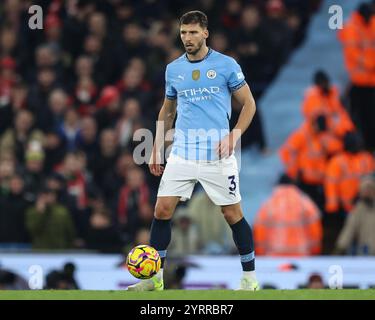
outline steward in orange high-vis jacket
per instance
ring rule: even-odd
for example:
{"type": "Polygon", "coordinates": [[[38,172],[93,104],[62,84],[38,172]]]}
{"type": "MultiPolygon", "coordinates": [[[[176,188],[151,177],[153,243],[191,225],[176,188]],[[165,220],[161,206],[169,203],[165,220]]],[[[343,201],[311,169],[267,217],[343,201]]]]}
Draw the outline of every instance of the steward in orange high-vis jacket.
{"type": "Polygon", "coordinates": [[[254,230],[255,250],[258,255],[267,255],[282,256],[286,255],[305,256],[319,254],[321,251],[322,229],[321,222],[321,215],[319,210],[312,200],[297,187],[291,183],[287,176],[283,176],[280,180],[280,184],[276,186],[271,196],[262,206],[257,215],[254,225],[254,230]]]}

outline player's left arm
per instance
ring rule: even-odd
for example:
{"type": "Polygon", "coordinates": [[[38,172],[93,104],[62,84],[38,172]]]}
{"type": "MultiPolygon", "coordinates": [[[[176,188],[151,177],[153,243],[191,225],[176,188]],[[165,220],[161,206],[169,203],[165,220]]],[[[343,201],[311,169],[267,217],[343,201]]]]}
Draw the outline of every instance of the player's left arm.
{"type": "Polygon", "coordinates": [[[223,140],[221,140],[218,146],[218,151],[220,158],[228,157],[232,154],[235,147],[242,135],[248,128],[253,118],[256,111],[256,104],[248,84],[245,84],[237,90],[232,93],[234,98],[242,107],[236,126],[233,129],[223,140]]]}

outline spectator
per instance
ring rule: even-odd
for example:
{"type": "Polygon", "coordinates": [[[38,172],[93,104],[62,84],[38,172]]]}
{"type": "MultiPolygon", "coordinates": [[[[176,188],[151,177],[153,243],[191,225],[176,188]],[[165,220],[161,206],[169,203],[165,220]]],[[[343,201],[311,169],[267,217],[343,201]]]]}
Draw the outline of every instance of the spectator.
{"type": "Polygon", "coordinates": [[[292,44],[293,48],[294,48],[300,45],[304,37],[305,29],[302,25],[303,25],[305,17],[302,16],[301,12],[297,12],[297,10],[293,9],[292,9],[287,13],[286,18],[286,22],[288,26],[291,30],[293,34],[293,40],[292,44]]]}
{"type": "Polygon", "coordinates": [[[26,212],[26,225],[31,236],[33,249],[72,249],[75,237],[75,230],[69,213],[66,207],[57,202],[57,194],[51,190],[46,188],[39,192],[35,206],[29,208],[26,212]]]}
{"type": "Polygon", "coordinates": [[[227,0],[225,4],[225,8],[220,19],[223,26],[223,27],[229,31],[233,31],[237,29],[240,21],[242,19],[240,19],[242,8],[241,1],[239,0],[227,0]]]}
{"type": "MultiPolygon", "coordinates": [[[[141,26],[138,23],[131,22],[123,26],[120,42],[119,40],[116,52],[119,58],[118,61],[128,61],[134,57],[140,57],[145,56],[149,49],[147,45],[144,41],[144,33],[141,26]]],[[[121,70],[123,70],[125,66],[124,64],[121,70]]]]}
{"type": "Polygon", "coordinates": [[[22,109],[26,109],[27,107],[26,102],[27,100],[28,88],[25,83],[23,83],[20,79],[15,85],[12,89],[11,96],[11,105],[13,113],[14,114],[20,110],[22,109]]]}
{"type": "Polygon", "coordinates": [[[75,75],[77,79],[85,78],[89,78],[92,79],[94,71],[94,67],[92,58],[89,56],[82,55],[77,58],[75,65],[75,75]]]}
{"type": "Polygon", "coordinates": [[[67,112],[69,105],[68,97],[65,91],[61,89],[54,89],[50,94],[48,100],[48,107],[42,114],[38,116],[39,125],[45,132],[51,130],[58,130],[62,126],[64,119],[65,113],[67,112]]]}
{"type": "Polygon", "coordinates": [[[81,239],[83,238],[83,233],[88,221],[87,215],[83,210],[79,210],[77,206],[76,199],[73,195],[69,194],[67,188],[67,182],[63,175],[53,172],[45,178],[44,183],[47,188],[55,193],[57,197],[57,202],[63,204],[68,210],[74,223],[75,228],[77,233],[77,237],[81,239]]]}
{"type": "Polygon", "coordinates": [[[1,54],[1,58],[8,57],[17,57],[17,61],[20,57],[19,54],[20,54],[19,50],[17,34],[17,30],[14,29],[10,27],[5,27],[1,30],[0,35],[0,42],[1,54]]]}
{"type": "Polygon", "coordinates": [[[151,25],[150,31],[148,32],[147,43],[149,45],[150,53],[147,58],[147,65],[148,73],[151,74],[159,73],[164,71],[163,62],[165,60],[166,56],[170,49],[173,45],[173,38],[171,37],[171,33],[162,23],[156,22],[151,25]]]}
{"type": "Polygon", "coordinates": [[[58,173],[62,175],[66,181],[67,185],[67,192],[75,198],[75,206],[80,210],[86,209],[88,203],[87,194],[88,181],[85,175],[85,168],[80,158],[81,156],[79,152],[68,152],[66,155],[62,164],[58,169],[58,173]]]}
{"type": "Polygon", "coordinates": [[[375,103],[375,52],[372,46],[368,46],[368,43],[372,43],[375,38],[375,34],[374,27],[375,17],[370,4],[362,2],[359,6],[357,10],[353,12],[350,18],[345,24],[342,30],[339,30],[338,37],[343,46],[345,65],[351,81],[350,98],[350,102],[352,117],[357,127],[363,136],[366,148],[370,150],[375,150],[375,111],[373,107],[375,103]]]}
{"type": "MultiPolygon", "coordinates": [[[[254,6],[246,6],[242,12],[241,17],[241,23],[236,33],[235,31],[233,44],[238,54],[239,61],[252,88],[252,92],[255,98],[258,99],[264,90],[264,76],[268,71],[259,66],[267,65],[265,62],[264,45],[265,33],[261,24],[260,11],[254,6]]],[[[252,124],[249,128],[243,135],[241,139],[242,148],[255,143],[261,151],[266,151],[265,140],[263,133],[262,123],[258,112],[253,116],[252,124]]],[[[242,106],[234,104],[233,112],[230,123],[233,128],[238,119],[242,106]]]]}
{"type": "Polygon", "coordinates": [[[2,194],[6,194],[9,192],[10,186],[10,182],[11,178],[15,173],[15,162],[11,155],[9,155],[9,156],[2,159],[0,159],[0,193],[2,194]]]}
{"type": "Polygon", "coordinates": [[[140,105],[138,100],[133,98],[128,98],[130,99],[125,100],[123,104],[122,113],[122,117],[118,120],[116,128],[117,134],[119,141],[120,146],[123,148],[127,148],[133,139],[134,128],[134,124],[141,121],[141,112],[140,105]]]}
{"type": "Polygon", "coordinates": [[[285,12],[285,7],[282,0],[268,0],[266,4],[266,17],[263,24],[266,49],[267,55],[271,54],[273,59],[269,56],[267,60],[271,76],[275,74],[288,57],[292,49],[293,39],[293,33],[284,18],[285,12]]]}
{"type": "Polygon", "coordinates": [[[308,289],[325,289],[325,286],[321,275],[316,273],[313,273],[309,276],[308,281],[306,287],[308,289]]]}
{"type": "Polygon", "coordinates": [[[44,169],[45,173],[50,173],[54,171],[63,160],[67,151],[67,146],[66,148],[67,141],[55,130],[51,129],[45,133],[44,144],[45,155],[44,164],[44,169]]]}
{"type": "Polygon", "coordinates": [[[78,111],[81,116],[92,115],[96,112],[96,107],[94,101],[96,100],[98,91],[95,83],[92,78],[88,77],[82,77],[78,79],[78,80],[74,89],[74,96],[73,98],[77,106],[78,111]]]}
{"type": "Polygon", "coordinates": [[[359,135],[354,132],[348,132],[344,138],[344,151],[338,154],[331,159],[328,164],[325,183],[326,203],[326,211],[329,213],[337,213],[341,211],[347,213],[352,210],[354,202],[359,190],[360,179],[365,176],[373,172],[375,168],[375,162],[372,155],[362,149],[361,143],[359,135]]]}
{"type": "Polygon", "coordinates": [[[64,47],[70,54],[73,59],[77,57],[81,53],[82,45],[86,36],[88,31],[87,24],[87,20],[90,14],[95,11],[95,3],[88,1],[79,1],[75,2],[69,2],[67,8],[66,12],[67,16],[64,22],[63,33],[62,32],[63,37],[62,42],[64,47]]]}
{"type": "Polygon", "coordinates": [[[60,18],[56,15],[52,13],[53,14],[48,14],[45,19],[44,28],[45,32],[44,36],[45,36],[46,43],[53,51],[57,53],[58,56],[62,57],[63,52],[62,51],[61,39],[62,37],[62,28],[63,24],[60,18]]]}
{"type": "Polygon", "coordinates": [[[45,289],[50,290],[75,290],[79,289],[78,284],[74,277],[74,275],[76,268],[73,263],[66,263],[63,268],[63,270],[53,270],[47,274],[46,279],[46,285],[45,289]]]}
{"type": "Polygon", "coordinates": [[[226,54],[228,53],[229,47],[229,42],[228,38],[223,31],[219,31],[217,32],[216,32],[210,36],[210,47],[216,51],[226,54]]]}
{"type": "Polygon", "coordinates": [[[215,205],[204,191],[198,192],[193,195],[187,207],[189,215],[197,228],[199,247],[200,252],[206,254],[231,254],[235,252],[236,248],[233,241],[231,229],[229,228],[228,224],[223,217],[220,206],[215,205]]]}
{"type": "Polygon", "coordinates": [[[89,16],[88,21],[88,28],[89,33],[99,38],[104,41],[108,35],[107,32],[107,23],[106,18],[104,14],[100,12],[94,12],[89,16]]]}
{"type": "Polygon", "coordinates": [[[76,142],[76,148],[83,151],[86,156],[89,168],[91,168],[97,154],[99,150],[98,137],[98,130],[95,118],[91,116],[86,116],[81,119],[81,127],[77,135],[76,142]]]}
{"type": "Polygon", "coordinates": [[[79,115],[77,111],[73,109],[68,109],[65,114],[63,123],[58,127],[58,130],[60,134],[61,138],[62,141],[66,142],[66,147],[68,151],[74,151],[76,148],[76,142],[77,138],[80,128],[80,120],[79,115]]]}
{"type": "Polygon", "coordinates": [[[95,105],[95,101],[98,93],[98,89],[93,77],[94,70],[93,61],[89,56],[83,56],[78,57],[75,64],[75,70],[76,82],[73,78],[74,87],[73,91],[73,97],[74,101],[77,106],[77,109],[81,116],[89,115],[93,115],[96,109],[95,105]]]}
{"type": "Polygon", "coordinates": [[[123,244],[119,230],[116,228],[112,222],[111,215],[109,210],[106,206],[102,197],[100,197],[92,202],[92,211],[90,215],[88,228],[85,233],[86,248],[96,250],[103,253],[118,253],[122,250],[123,244]]]}
{"type": "Polygon", "coordinates": [[[95,114],[96,121],[98,126],[100,132],[103,128],[111,128],[115,127],[117,120],[120,116],[120,99],[119,92],[116,87],[112,86],[106,86],[101,92],[100,98],[97,103],[97,107],[99,108],[95,114]]]}
{"type": "Polygon", "coordinates": [[[104,195],[107,200],[112,200],[114,195],[119,191],[126,181],[127,172],[132,168],[136,167],[135,162],[134,164],[133,156],[130,152],[124,151],[119,156],[114,167],[112,166],[105,176],[104,178],[103,185],[104,195]]]}
{"type": "Polygon", "coordinates": [[[279,182],[269,199],[263,205],[257,214],[254,226],[254,230],[255,250],[258,255],[265,255],[286,256],[290,255],[297,256],[307,256],[320,254],[321,250],[322,230],[320,211],[308,196],[307,196],[296,187],[287,176],[282,176],[279,182]]]}
{"type": "MultiPolygon", "coordinates": [[[[118,90],[123,98],[131,98],[129,97],[136,98],[143,105],[148,105],[151,97],[150,90],[150,85],[144,78],[143,66],[135,65],[130,65],[125,68],[121,79],[117,85],[118,90]]],[[[144,113],[149,113],[149,110],[144,110],[144,113]]]]}
{"type": "Polygon", "coordinates": [[[10,179],[16,172],[16,162],[12,153],[3,153],[1,154],[0,155],[0,189],[2,193],[6,193],[9,191],[9,187],[10,179]]]}
{"type": "Polygon", "coordinates": [[[25,185],[25,190],[27,197],[33,201],[35,201],[37,192],[39,191],[43,184],[43,181],[45,177],[44,169],[44,165],[45,153],[40,143],[36,142],[31,142],[26,153],[25,158],[25,166],[21,170],[25,185]]]}
{"type": "Polygon", "coordinates": [[[199,251],[199,239],[198,235],[197,226],[194,224],[188,211],[186,208],[181,207],[177,209],[174,219],[174,224],[172,230],[172,236],[171,245],[168,250],[172,255],[177,256],[184,256],[190,254],[197,254],[199,251]]]}
{"type": "Polygon", "coordinates": [[[259,65],[264,65],[265,51],[264,53],[265,33],[264,29],[261,23],[260,11],[254,6],[246,6],[241,14],[240,25],[237,32],[235,32],[233,41],[239,56],[238,55],[241,65],[246,73],[250,82],[264,81],[263,76],[267,71],[262,69],[259,65]]]}
{"type": "Polygon", "coordinates": [[[75,278],[76,266],[71,262],[67,262],[69,263],[65,263],[63,269],[63,273],[65,277],[69,284],[70,282],[70,287],[73,289],[80,289],[78,284],[75,278]]]}
{"type": "Polygon", "coordinates": [[[339,235],[334,253],[337,254],[348,254],[353,253],[359,255],[375,255],[375,237],[373,231],[375,227],[375,181],[374,176],[362,179],[359,194],[359,200],[348,217],[342,230],[339,235]]]}
{"type": "Polygon", "coordinates": [[[90,116],[85,116],[87,117],[82,118],[80,128],[76,138],[76,149],[81,150],[85,153],[88,163],[88,165],[91,169],[91,164],[95,162],[95,158],[99,151],[98,137],[98,133],[97,124],[95,118],[90,116]]]}
{"type": "Polygon", "coordinates": [[[29,200],[28,200],[24,191],[24,183],[21,176],[17,175],[12,175],[9,180],[9,189],[8,193],[0,193],[0,243],[10,243],[14,244],[19,243],[29,243],[29,236],[25,224],[25,211],[31,204],[29,200]]]}
{"type": "Polygon", "coordinates": [[[295,132],[290,135],[284,145],[280,148],[279,152],[281,159],[284,164],[286,174],[296,182],[303,191],[309,195],[322,211],[324,208],[324,198],[323,185],[326,173],[326,167],[329,157],[342,150],[342,142],[334,136],[328,131],[326,117],[323,115],[319,115],[313,120],[302,124],[295,132]]]}
{"type": "Polygon", "coordinates": [[[123,1],[116,3],[115,6],[115,13],[116,17],[113,22],[117,28],[113,28],[119,33],[120,27],[128,23],[130,23],[136,14],[135,11],[136,11],[134,6],[132,6],[131,2],[123,1]]]}
{"type": "Polygon", "coordinates": [[[5,57],[0,60],[0,108],[6,105],[10,102],[11,98],[11,92],[16,83],[17,77],[15,70],[16,66],[16,62],[13,58],[9,57],[5,57]]]}
{"type": "Polygon", "coordinates": [[[20,110],[16,115],[15,120],[14,127],[7,130],[0,138],[0,153],[10,152],[15,154],[18,161],[21,163],[25,160],[25,153],[28,146],[32,141],[37,141],[43,143],[44,136],[42,132],[38,129],[33,129],[34,118],[30,111],[26,110],[20,110]]]}
{"type": "Polygon", "coordinates": [[[26,104],[27,90],[26,86],[21,82],[17,82],[12,88],[10,94],[10,99],[7,98],[3,100],[3,104],[0,97],[0,136],[8,129],[12,127],[14,118],[16,113],[21,110],[26,108],[26,104]]]}
{"type": "Polygon", "coordinates": [[[0,290],[29,290],[28,282],[23,278],[17,274],[9,270],[4,269],[0,268],[0,290]]]}
{"type": "Polygon", "coordinates": [[[43,120],[44,113],[46,113],[48,109],[48,99],[52,90],[57,86],[56,72],[53,69],[46,67],[37,70],[37,79],[36,83],[30,86],[30,88],[27,100],[27,104],[30,110],[36,118],[36,123],[39,128],[46,129],[43,127],[47,124],[43,120]],[[39,120],[40,115],[43,117],[39,120]]]}
{"type": "Polygon", "coordinates": [[[348,213],[353,209],[354,202],[358,194],[360,182],[361,178],[373,172],[375,168],[375,161],[371,154],[362,150],[359,135],[353,132],[348,132],[344,138],[344,151],[338,154],[331,159],[327,166],[324,187],[326,198],[325,210],[327,214],[325,214],[323,219],[324,231],[323,247],[324,247],[323,253],[328,254],[332,253],[335,243],[344,223],[348,213]]]}
{"type": "Polygon", "coordinates": [[[51,45],[46,44],[42,44],[36,49],[35,54],[35,63],[37,68],[50,68],[52,69],[56,72],[58,80],[62,75],[61,72],[60,57],[57,50],[51,45]]]}
{"type": "Polygon", "coordinates": [[[153,211],[150,203],[148,186],[145,182],[144,172],[139,167],[135,167],[128,170],[126,182],[120,190],[116,207],[116,221],[123,232],[129,236],[129,241],[134,242],[135,235],[138,229],[142,227],[149,227],[151,223],[153,215],[153,211]]]}
{"type": "Polygon", "coordinates": [[[111,129],[106,129],[101,132],[100,139],[99,152],[96,156],[94,163],[91,164],[91,168],[93,173],[96,184],[102,187],[104,183],[105,179],[107,175],[111,170],[113,166],[116,162],[120,152],[115,130],[111,129]]]}
{"type": "Polygon", "coordinates": [[[88,28],[89,34],[94,36],[98,38],[102,42],[103,48],[103,58],[107,60],[105,61],[110,69],[105,70],[108,74],[108,78],[106,82],[113,82],[113,72],[115,71],[112,59],[110,57],[114,56],[114,52],[112,49],[114,46],[113,33],[108,31],[108,23],[106,15],[102,12],[96,11],[91,14],[88,19],[88,28]]]}
{"type": "Polygon", "coordinates": [[[108,48],[104,48],[103,39],[96,35],[90,34],[84,39],[84,54],[88,56],[93,60],[94,66],[94,79],[95,83],[101,87],[108,83],[113,82],[112,76],[113,72],[113,61],[111,53],[108,48]]]}
{"type": "Polygon", "coordinates": [[[330,132],[338,137],[342,138],[346,132],[354,130],[354,126],[348,114],[341,103],[338,90],[336,87],[330,84],[330,80],[327,74],[323,71],[319,70],[314,75],[314,85],[307,90],[302,105],[302,110],[305,120],[309,121],[322,114],[326,116],[327,122],[327,126],[330,132]]]}
{"type": "Polygon", "coordinates": [[[134,247],[138,245],[150,245],[149,241],[150,237],[150,230],[146,228],[140,228],[137,232],[135,238],[134,243],[132,247],[134,247]]]}
{"type": "Polygon", "coordinates": [[[187,271],[189,267],[197,267],[196,265],[188,262],[182,261],[181,262],[179,258],[175,259],[174,260],[173,258],[168,260],[168,268],[167,268],[164,276],[165,278],[165,285],[167,289],[174,290],[181,290],[185,288],[184,285],[184,280],[186,276],[187,271]]]}

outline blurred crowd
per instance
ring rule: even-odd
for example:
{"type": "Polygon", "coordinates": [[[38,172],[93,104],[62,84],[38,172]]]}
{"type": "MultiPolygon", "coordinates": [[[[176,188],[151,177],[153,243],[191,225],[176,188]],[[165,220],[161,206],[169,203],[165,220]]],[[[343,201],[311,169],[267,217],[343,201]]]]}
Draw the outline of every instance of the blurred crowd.
{"type": "MultiPolygon", "coordinates": [[[[4,249],[64,250],[71,249],[84,249],[105,252],[119,252],[137,243],[147,243],[149,236],[148,231],[152,218],[158,180],[149,174],[147,165],[139,166],[134,163],[132,152],[137,145],[131,137],[138,128],[155,128],[155,122],[164,94],[164,74],[166,64],[184,53],[179,38],[178,17],[188,10],[199,9],[208,14],[210,34],[209,46],[223,53],[233,56],[241,65],[256,98],[260,97],[289,55],[303,40],[305,30],[311,15],[318,7],[320,1],[271,0],[263,1],[220,0],[139,1],[115,0],[104,1],[66,0],[33,1],[21,0],[4,0],[0,4],[0,246],[4,249]],[[43,29],[30,30],[28,9],[34,3],[43,8],[43,29]]],[[[216,210],[208,198],[198,194],[191,205],[196,216],[181,213],[175,224],[175,252],[232,252],[233,246],[227,237],[222,237],[224,227],[219,221],[214,228],[201,212],[201,205],[210,210],[216,210]],[[192,240],[185,242],[187,229],[192,240]],[[197,231],[189,226],[193,223],[197,226],[197,231]]],[[[260,117],[258,113],[251,128],[244,138],[243,145],[257,144],[260,149],[265,148],[260,117]]],[[[235,109],[231,124],[236,121],[240,110],[235,109]]]]}
{"type": "MultiPolygon", "coordinates": [[[[75,278],[76,265],[71,262],[66,262],[61,269],[53,269],[48,272],[45,276],[40,279],[40,283],[33,284],[36,286],[40,285],[42,287],[37,289],[58,290],[76,290],[80,288],[75,278]]],[[[2,267],[0,263],[0,290],[30,290],[32,285],[22,276],[18,274],[13,271],[3,267],[2,267]]]]}
{"type": "Polygon", "coordinates": [[[375,139],[375,1],[361,3],[338,32],[338,38],[342,45],[345,67],[350,80],[347,90],[340,94],[336,86],[331,83],[329,76],[324,70],[318,70],[313,77],[312,86],[307,89],[301,106],[304,122],[297,130],[290,135],[280,149],[279,154],[285,169],[285,174],[280,180],[269,200],[263,206],[257,217],[255,237],[259,246],[258,253],[279,255],[344,254],[375,255],[375,239],[373,231],[375,227],[375,139]]]}

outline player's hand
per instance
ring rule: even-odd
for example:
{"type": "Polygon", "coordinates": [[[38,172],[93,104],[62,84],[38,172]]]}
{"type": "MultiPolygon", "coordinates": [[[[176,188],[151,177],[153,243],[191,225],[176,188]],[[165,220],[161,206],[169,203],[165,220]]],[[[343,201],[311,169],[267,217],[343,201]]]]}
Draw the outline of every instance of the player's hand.
{"type": "Polygon", "coordinates": [[[216,151],[219,156],[220,159],[226,158],[230,156],[233,152],[236,145],[236,141],[232,134],[230,133],[221,140],[216,148],[216,151]]]}
{"type": "Polygon", "coordinates": [[[165,167],[161,166],[161,159],[160,152],[157,152],[153,151],[151,155],[149,163],[149,168],[152,175],[159,176],[163,174],[164,168],[165,167]]]}

